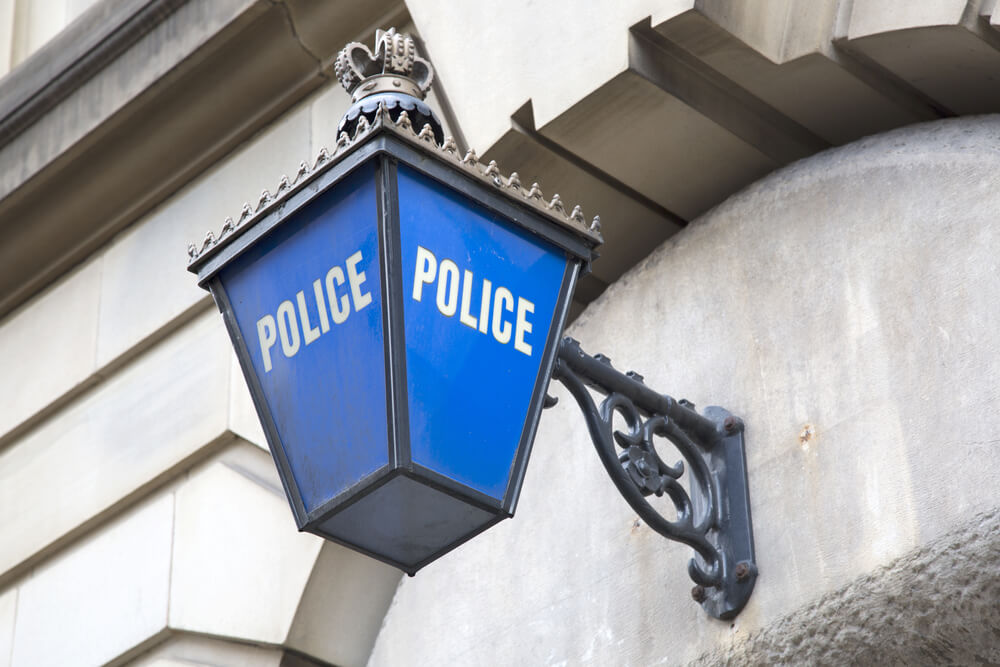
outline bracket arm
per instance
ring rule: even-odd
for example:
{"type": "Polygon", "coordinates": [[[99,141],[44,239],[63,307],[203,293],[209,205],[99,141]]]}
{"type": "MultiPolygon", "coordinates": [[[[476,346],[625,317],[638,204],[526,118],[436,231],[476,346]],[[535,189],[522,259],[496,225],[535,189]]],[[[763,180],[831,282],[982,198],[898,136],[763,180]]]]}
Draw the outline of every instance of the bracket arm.
{"type": "Polygon", "coordinates": [[[599,457],[618,490],[643,521],[662,536],[691,546],[696,551],[687,568],[695,585],[691,596],[712,616],[722,619],[734,618],[748,601],[757,577],[746,470],[743,422],[722,408],[711,406],[700,415],[691,403],[658,393],[644,384],[642,376],[633,372],[623,373],[613,368],[609,359],[603,355],[589,356],[575,339],[567,337],[561,341],[552,377],[563,383],[580,406],[599,457]],[[667,438],[685,460],[669,466],[656,452],[654,437],[667,438]],[[649,495],[661,496],[666,494],[676,509],[676,518],[670,521],[647,501],[649,495]],[[679,482],[687,467],[690,471],[688,484],[690,494],[679,482]],[[606,396],[598,407],[588,387],[606,396]],[[625,430],[614,430],[615,415],[622,419],[625,430]]]}

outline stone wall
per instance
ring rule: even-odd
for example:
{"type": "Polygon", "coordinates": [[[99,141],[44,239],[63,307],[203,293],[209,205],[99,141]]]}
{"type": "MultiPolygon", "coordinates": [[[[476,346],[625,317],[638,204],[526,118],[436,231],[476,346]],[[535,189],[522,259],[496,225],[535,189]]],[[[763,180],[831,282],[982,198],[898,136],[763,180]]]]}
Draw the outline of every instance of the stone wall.
{"type": "Polygon", "coordinates": [[[997,615],[959,612],[989,607],[997,554],[994,526],[1000,501],[998,354],[1000,339],[997,206],[1000,201],[1000,116],[928,123],[877,136],[797,162],[737,194],[670,239],[590,306],[568,331],[591,352],[606,352],[621,370],[636,369],[657,389],[702,405],[721,404],[743,417],[747,426],[749,477],[760,578],[748,607],[732,623],[710,619],[692,602],[685,567],[689,549],[663,540],[638,521],[601,469],[575,404],[562,388],[553,388],[561,403],[543,416],[517,515],[401,584],[369,664],[679,664],[698,659],[840,663],[880,653],[894,662],[968,659],[996,645],[997,615]],[[891,639],[933,633],[921,647],[891,639]],[[963,627],[962,634],[948,640],[941,627],[963,627]]]}
{"type": "Polygon", "coordinates": [[[334,140],[335,121],[350,103],[338,85],[312,95],[66,273],[58,281],[0,321],[0,349],[5,357],[0,397],[0,666],[98,664],[131,661],[161,665],[180,660],[219,664],[275,665],[299,654],[341,665],[364,665],[400,572],[310,535],[297,532],[220,314],[185,266],[185,247],[268,188],[334,140]]]}
{"type": "Polygon", "coordinates": [[[946,121],[879,136],[772,171],[825,148],[920,121],[1000,109],[995,79],[1000,30],[997,2],[846,0],[749,2],[618,0],[587,3],[464,4],[437,0],[280,0],[0,0],[0,74],[0,139],[0,666],[81,664],[365,664],[380,632],[372,664],[647,663],[811,658],[795,637],[853,655],[880,633],[931,637],[898,659],[982,657],[991,622],[974,612],[996,595],[972,565],[995,560],[997,466],[995,452],[997,119],[946,121]],[[419,32],[439,75],[430,101],[459,140],[511,171],[604,217],[604,255],[577,290],[577,318],[570,333],[669,394],[728,407],[746,418],[761,577],[751,605],[731,626],[707,619],[690,599],[685,549],[654,536],[629,511],[601,470],[568,394],[544,418],[518,515],[403,584],[387,617],[400,572],[296,532],[220,318],[184,266],[186,248],[332,143],[335,125],[350,101],[334,82],[333,56],[347,40],[371,43],[376,26],[419,32]],[[811,620],[841,606],[870,617],[837,633],[811,620]],[[921,608],[909,625],[887,625],[892,604],[921,608]]]}

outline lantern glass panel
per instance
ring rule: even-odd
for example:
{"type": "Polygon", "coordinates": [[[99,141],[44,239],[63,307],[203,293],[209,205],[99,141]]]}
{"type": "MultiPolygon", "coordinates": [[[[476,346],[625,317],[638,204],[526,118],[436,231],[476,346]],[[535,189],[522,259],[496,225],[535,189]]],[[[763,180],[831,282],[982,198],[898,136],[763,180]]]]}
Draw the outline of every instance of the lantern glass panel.
{"type": "Polygon", "coordinates": [[[401,164],[397,174],[402,267],[410,448],[413,462],[502,502],[510,479],[512,466],[526,428],[526,420],[569,259],[563,250],[503,219],[473,200],[401,164]]]}
{"type": "Polygon", "coordinates": [[[218,274],[246,347],[269,415],[273,422],[282,451],[307,514],[388,465],[385,358],[374,164],[364,165],[248,249],[218,274]]]}

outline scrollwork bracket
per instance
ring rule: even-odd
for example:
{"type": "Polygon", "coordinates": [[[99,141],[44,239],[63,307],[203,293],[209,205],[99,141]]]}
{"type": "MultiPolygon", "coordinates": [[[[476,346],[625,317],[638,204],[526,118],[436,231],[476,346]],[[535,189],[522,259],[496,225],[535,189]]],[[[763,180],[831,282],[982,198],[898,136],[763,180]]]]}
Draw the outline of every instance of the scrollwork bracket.
{"type": "Polygon", "coordinates": [[[562,339],[552,377],[564,384],[582,409],[597,453],[619,492],[647,525],[662,536],[691,546],[696,551],[687,568],[695,584],[691,595],[709,615],[722,619],[732,619],[743,609],[751,594],[758,574],[755,560],[744,445],[743,422],[721,407],[708,407],[702,416],[686,401],[677,401],[646,386],[639,374],[618,372],[604,355],[589,356],[576,341],[569,337],[562,339]],[[662,460],[654,445],[654,437],[667,438],[681,454],[684,460],[672,466],[662,460]],[[670,521],[646,500],[650,495],[667,496],[676,508],[676,518],[670,521]],[[606,396],[598,407],[588,387],[606,396]],[[624,420],[625,430],[615,430],[615,415],[624,420]],[[687,471],[689,494],[679,480],[687,471]]]}

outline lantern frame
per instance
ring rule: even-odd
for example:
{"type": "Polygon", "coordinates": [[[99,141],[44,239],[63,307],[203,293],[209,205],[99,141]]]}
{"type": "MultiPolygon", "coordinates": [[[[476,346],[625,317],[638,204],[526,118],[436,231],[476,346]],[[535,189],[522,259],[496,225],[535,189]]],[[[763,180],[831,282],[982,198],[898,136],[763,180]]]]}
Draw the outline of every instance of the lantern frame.
{"type": "Polygon", "coordinates": [[[321,153],[313,170],[301,168],[294,184],[283,178],[276,198],[264,191],[256,211],[247,215],[248,205],[239,224],[228,219],[219,239],[207,238],[201,251],[193,254],[189,270],[198,274],[198,284],[211,292],[224,319],[298,527],[412,573],[514,513],[535,434],[578,275],[588,269],[601,235],[568,215],[557,200],[548,203],[478,163],[473,154],[460,160],[453,145],[440,147],[413,132],[404,114],[402,120],[380,113],[376,122],[360,127],[350,142],[342,135],[334,159],[321,153]],[[464,197],[515,228],[527,232],[565,254],[566,262],[516,450],[502,498],[494,498],[414,461],[410,453],[406,342],[403,324],[404,282],[400,236],[399,164],[464,197]],[[385,361],[388,462],[311,510],[307,509],[274,418],[220,274],[238,258],[284,224],[295,224],[301,211],[373,161],[383,344],[385,361]],[[324,530],[324,524],[401,476],[441,493],[490,515],[465,532],[417,562],[407,562],[324,530]]]}

